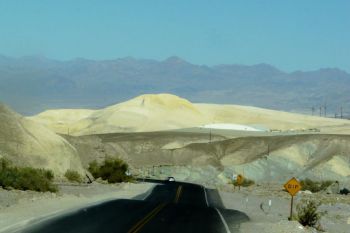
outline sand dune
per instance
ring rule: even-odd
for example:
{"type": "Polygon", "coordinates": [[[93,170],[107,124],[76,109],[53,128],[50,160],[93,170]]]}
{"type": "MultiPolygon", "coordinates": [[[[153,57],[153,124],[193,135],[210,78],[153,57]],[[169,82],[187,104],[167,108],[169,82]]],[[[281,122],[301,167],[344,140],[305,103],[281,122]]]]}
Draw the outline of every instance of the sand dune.
{"type": "Polygon", "coordinates": [[[61,175],[68,169],[73,169],[83,173],[83,168],[78,155],[74,147],[73,147],[63,138],[53,132],[42,125],[32,121],[14,112],[5,105],[0,104],[0,157],[4,157],[12,161],[19,166],[28,166],[40,168],[45,168],[53,170],[56,174],[61,175]]]}
{"type": "Polygon", "coordinates": [[[246,106],[209,104],[194,104],[182,98],[169,94],[143,95],[122,103],[98,110],[73,109],[50,110],[28,118],[47,126],[56,132],[64,134],[83,135],[102,133],[127,132],[140,132],[169,130],[194,127],[198,127],[209,124],[240,124],[249,127],[254,127],[273,130],[286,130],[297,131],[306,130],[312,128],[316,128],[328,133],[350,133],[350,121],[291,113],[246,106]]]}

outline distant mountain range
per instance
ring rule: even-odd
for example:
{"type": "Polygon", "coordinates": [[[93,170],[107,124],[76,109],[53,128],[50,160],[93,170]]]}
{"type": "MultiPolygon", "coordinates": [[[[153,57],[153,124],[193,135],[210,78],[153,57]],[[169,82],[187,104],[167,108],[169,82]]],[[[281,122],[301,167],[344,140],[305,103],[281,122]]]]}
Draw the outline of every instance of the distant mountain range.
{"type": "Polygon", "coordinates": [[[140,94],[151,93],[171,93],[188,99],[193,102],[248,105],[279,110],[309,113],[310,115],[314,107],[314,114],[319,115],[320,107],[323,115],[326,108],[327,116],[340,115],[342,107],[344,116],[350,113],[350,74],[335,68],[329,68],[306,72],[298,71],[290,73],[283,72],[268,64],[261,64],[249,66],[241,65],[219,65],[215,66],[195,65],[176,57],[171,57],[163,61],[159,61],[144,59],[124,58],[112,60],[102,60],[98,61],[83,59],[77,59],[69,61],[58,61],[42,57],[31,57],[13,58],[0,56],[0,100],[11,106],[18,112],[28,115],[52,108],[99,108],[129,99],[140,94]]]}

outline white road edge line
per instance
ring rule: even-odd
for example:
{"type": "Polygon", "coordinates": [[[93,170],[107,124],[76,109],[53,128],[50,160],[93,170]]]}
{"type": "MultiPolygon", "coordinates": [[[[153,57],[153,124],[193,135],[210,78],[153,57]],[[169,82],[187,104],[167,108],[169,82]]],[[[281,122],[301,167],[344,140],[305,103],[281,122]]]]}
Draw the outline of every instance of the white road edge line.
{"type": "MultiPolygon", "coordinates": [[[[96,205],[96,206],[101,204],[105,202],[117,200],[122,198],[106,198],[108,199],[104,199],[90,203],[81,204],[81,206],[78,206],[66,209],[62,209],[58,210],[45,214],[39,215],[38,217],[34,217],[24,220],[18,222],[11,225],[6,226],[2,228],[0,228],[0,233],[5,233],[10,232],[17,233],[22,232],[24,227],[32,226],[38,224],[39,226],[39,224],[52,218],[52,219],[61,215],[68,214],[92,207],[96,205]],[[28,225],[28,223],[32,224],[34,225],[28,225]]],[[[154,188],[157,185],[155,185],[147,191],[145,196],[140,200],[145,200],[152,192],[154,188]]],[[[132,200],[133,198],[129,199],[132,200]]]]}
{"type": "Polygon", "coordinates": [[[207,194],[205,190],[205,188],[203,185],[202,187],[205,195],[205,199],[207,207],[209,207],[208,199],[207,198],[207,194]]]}
{"type": "Polygon", "coordinates": [[[143,200],[144,200],[149,197],[156,185],[152,185],[154,186],[152,187],[148,190],[147,191],[145,194],[146,195],[142,198],[140,199],[143,200]]]}
{"type": "Polygon", "coordinates": [[[216,208],[215,209],[220,217],[223,223],[227,233],[231,233],[231,232],[223,216],[220,211],[216,208]]]}

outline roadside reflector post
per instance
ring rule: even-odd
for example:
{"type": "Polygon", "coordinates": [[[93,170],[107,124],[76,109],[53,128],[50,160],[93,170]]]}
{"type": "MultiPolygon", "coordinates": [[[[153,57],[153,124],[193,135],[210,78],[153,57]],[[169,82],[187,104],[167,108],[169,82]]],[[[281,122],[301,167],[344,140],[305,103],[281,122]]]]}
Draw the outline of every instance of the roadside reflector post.
{"type": "Polygon", "coordinates": [[[294,177],[293,178],[289,180],[285,185],[284,183],[284,187],[286,190],[291,196],[290,216],[289,219],[291,222],[293,215],[293,208],[294,196],[300,191],[301,187],[301,185],[299,181],[294,177]]]}

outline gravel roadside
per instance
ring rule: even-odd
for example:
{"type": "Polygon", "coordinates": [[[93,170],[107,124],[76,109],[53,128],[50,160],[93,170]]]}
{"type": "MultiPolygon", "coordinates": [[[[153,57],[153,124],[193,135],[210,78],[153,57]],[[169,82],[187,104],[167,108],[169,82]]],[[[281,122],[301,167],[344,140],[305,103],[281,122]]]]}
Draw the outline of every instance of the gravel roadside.
{"type": "MultiPolygon", "coordinates": [[[[280,186],[276,185],[271,185],[267,188],[264,186],[255,186],[243,188],[239,191],[229,186],[224,187],[219,189],[219,193],[223,203],[226,208],[238,210],[246,213],[249,217],[251,221],[241,224],[240,232],[244,233],[306,233],[317,232],[315,228],[304,227],[296,221],[287,221],[290,211],[290,197],[288,193],[284,192],[280,186]]],[[[350,225],[350,195],[328,194],[317,193],[313,194],[309,194],[301,192],[295,198],[295,205],[302,200],[316,200],[322,203],[318,210],[323,213],[320,223],[325,232],[334,233],[349,233],[350,225]]]]}

